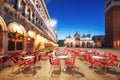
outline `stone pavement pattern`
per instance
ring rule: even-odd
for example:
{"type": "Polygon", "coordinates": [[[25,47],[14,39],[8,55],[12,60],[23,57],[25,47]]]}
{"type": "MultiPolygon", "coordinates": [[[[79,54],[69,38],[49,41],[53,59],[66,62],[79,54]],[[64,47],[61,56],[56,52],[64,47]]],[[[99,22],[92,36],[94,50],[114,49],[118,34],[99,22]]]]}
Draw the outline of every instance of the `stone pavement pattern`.
{"type": "MultiPolygon", "coordinates": [[[[0,80],[120,80],[120,68],[116,68],[118,67],[114,68],[116,69],[114,73],[114,70],[113,72],[107,71],[109,72],[105,72],[101,70],[95,69],[93,70],[89,67],[90,66],[83,61],[78,60],[80,59],[76,59],[75,66],[76,67],[75,72],[77,74],[73,75],[70,75],[72,74],[61,71],[61,74],[59,75],[54,75],[51,73],[49,73],[50,68],[50,64],[48,59],[44,60],[39,60],[41,61],[37,63],[36,66],[40,68],[37,68],[35,73],[34,74],[34,75],[26,73],[20,72],[22,73],[15,74],[11,74],[11,69],[12,67],[5,68],[5,69],[0,71],[0,80]]],[[[118,56],[120,54],[119,52],[120,50],[111,50],[107,49],[110,51],[113,51],[116,55],[116,52],[118,56]]],[[[97,49],[95,50],[102,51],[107,51],[104,49],[97,49]]],[[[92,50],[91,48],[90,50],[92,50]]]]}

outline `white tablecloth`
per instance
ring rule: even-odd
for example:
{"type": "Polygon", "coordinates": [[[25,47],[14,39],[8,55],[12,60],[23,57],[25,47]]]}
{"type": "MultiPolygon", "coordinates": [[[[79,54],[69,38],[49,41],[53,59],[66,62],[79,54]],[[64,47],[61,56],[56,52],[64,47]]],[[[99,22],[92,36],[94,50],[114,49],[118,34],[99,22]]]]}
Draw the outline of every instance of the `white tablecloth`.
{"type": "Polygon", "coordinates": [[[60,56],[58,56],[58,58],[63,59],[68,58],[68,56],[62,55],[60,56]]]}
{"type": "Polygon", "coordinates": [[[93,59],[98,59],[96,60],[102,59],[105,57],[97,56],[92,56],[93,59]]]}
{"type": "Polygon", "coordinates": [[[33,59],[35,57],[33,56],[27,56],[23,57],[23,59],[33,59]]]}

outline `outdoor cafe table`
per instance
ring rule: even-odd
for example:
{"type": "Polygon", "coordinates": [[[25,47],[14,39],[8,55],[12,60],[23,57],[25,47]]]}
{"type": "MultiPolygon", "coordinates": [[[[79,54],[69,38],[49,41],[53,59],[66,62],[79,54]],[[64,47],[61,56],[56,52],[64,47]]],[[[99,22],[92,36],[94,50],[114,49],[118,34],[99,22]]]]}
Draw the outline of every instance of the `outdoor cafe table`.
{"type": "Polygon", "coordinates": [[[60,59],[65,59],[69,57],[65,55],[61,55],[57,57],[60,59]]]}
{"type": "Polygon", "coordinates": [[[58,52],[60,55],[65,54],[63,53],[65,52],[62,51],[58,52]]]}
{"type": "Polygon", "coordinates": [[[32,60],[33,60],[34,56],[26,56],[22,58],[25,60],[25,66],[27,63],[27,61],[32,60]]]}
{"type": "Polygon", "coordinates": [[[33,60],[34,56],[26,56],[22,58],[25,60],[25,70],[26,68],[27,63],[29,60],[33,60]]]}
{"type": "Polygon", "coordinates": [[[46,55],[46,52],[38,52],[38,55],[39,53],[42,57],[42,55],[46,55]]]}
{"type": "Polygon", "coordinates": [[[79,55],[81,59],[83,55],[86,55],[86,52],[82,51],[83,52],[79,52],[79,55]]]}
{"type": "Polygon", "coordinates": [[[85,55],[87,53],[85,52],[80,52],[79,51],[80,55],[85,55]]]}
{"type": "Polygon", "coordinates": [[[69,57],[70,56],[65,55],[61,55],[56,58],[58,58],[62,61],[60,61],[61,65],[61,70],[64,71],[66,70],[65,65],[65,61],[63,60],[69,57]]]}
{"type": "Polygon", "coordinates": [[[35,57],[33,56],[27,56],[23,57],[23,59],[33,59],[35,57]]]}
{"type": "Polygon", "coordinates": [[[97,60],[103,59],[105,57],[97,56],[92,56],[92,59],[97,60]]]}

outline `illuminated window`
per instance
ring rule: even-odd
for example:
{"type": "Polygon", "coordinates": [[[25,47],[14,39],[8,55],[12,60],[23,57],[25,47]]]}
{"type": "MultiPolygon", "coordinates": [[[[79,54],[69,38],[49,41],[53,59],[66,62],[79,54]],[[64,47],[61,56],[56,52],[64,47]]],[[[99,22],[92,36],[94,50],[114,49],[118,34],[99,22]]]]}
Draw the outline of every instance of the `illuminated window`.
{"type": "Polygon", "coordinates": [[[9,32],[8,35],[8,50],[11,51],[15,51],[18,50],[16,51],[21,50],[23,49],[24,35],[20,34],[16,32],[9,32]]]}
{"type": "Polygon", "coordinates": [[[34,39],[30,37],[28,37],[27,40],[27,48],[28,50],[32,50],[34,46],[34,39]]]}

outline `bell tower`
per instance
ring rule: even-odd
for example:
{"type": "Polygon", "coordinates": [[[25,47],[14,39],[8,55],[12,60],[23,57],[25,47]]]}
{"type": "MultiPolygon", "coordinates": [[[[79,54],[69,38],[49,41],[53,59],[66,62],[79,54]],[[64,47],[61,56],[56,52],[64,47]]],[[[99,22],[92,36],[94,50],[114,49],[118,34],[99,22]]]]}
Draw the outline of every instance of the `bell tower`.
{"type": "Polygon", "coordinates": [[[106,47],[115,48],[120,48],[120,0],[106,0],[105,5],[105,43],[106,47]]]}

